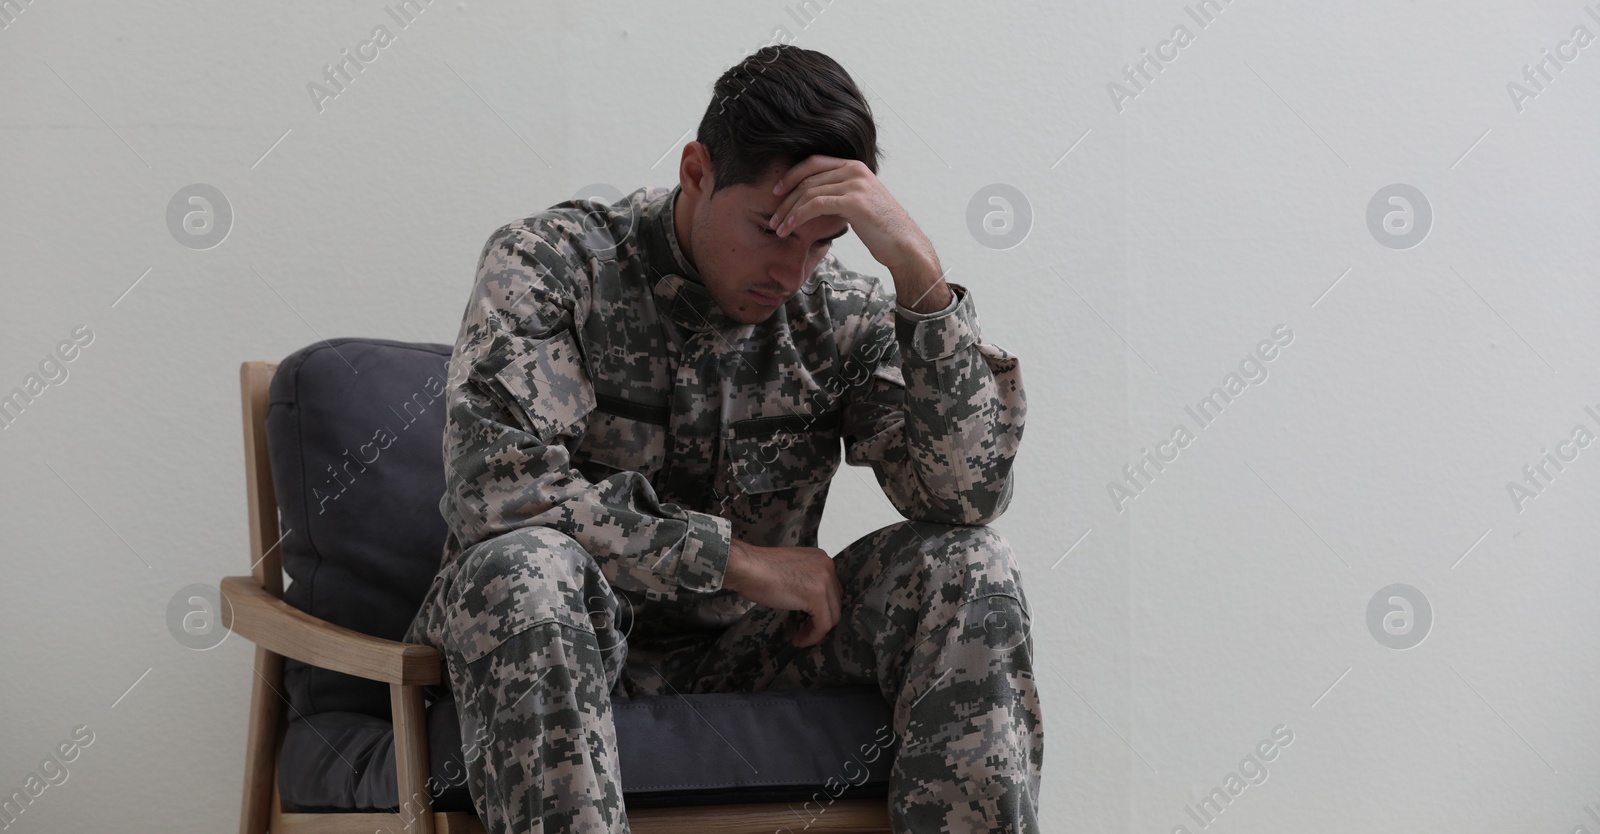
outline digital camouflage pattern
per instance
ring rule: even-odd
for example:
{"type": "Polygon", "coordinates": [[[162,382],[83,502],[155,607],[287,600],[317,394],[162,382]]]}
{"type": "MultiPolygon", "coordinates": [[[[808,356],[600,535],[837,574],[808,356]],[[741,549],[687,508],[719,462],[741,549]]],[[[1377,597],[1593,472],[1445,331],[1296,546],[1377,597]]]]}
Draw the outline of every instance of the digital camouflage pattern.
{"type": "Polygon", "coordinates": [[[450,366],[444,450],[447,484],[440,507],[449,528],[442,565],[406,637],[441,649],[466,738],[486,732],[498,741],[467,766],[470,791],[488,832],[627,832],[608,697],[876,683],[892,706],[898,749],[888,798],[895,832],[1035,831],[1043,736],[1032,670],[1029,612],[1014,554],[988,524],[1008,507],[1026,408],[1017,358],[981,340],[971,296],[960,284],[947,311],[922,315],[897,306],[876,278],[848,270],[828,254],[801,290],[763,323],[744,325],[722,313],[679,247],[673,222],[677,188],[642,188],[614,203],[572,200],[496,230],[485,246],[450,366]],[[870,467],[894,507],[909,520],[878,530],[834,556],[844,591],[843,619],[818,645],[798,649],[789,642],[805,615],[759,606],[721,587],[732,537],[762,546],[813,546],[842,441],[846,463],[870,467]]]}

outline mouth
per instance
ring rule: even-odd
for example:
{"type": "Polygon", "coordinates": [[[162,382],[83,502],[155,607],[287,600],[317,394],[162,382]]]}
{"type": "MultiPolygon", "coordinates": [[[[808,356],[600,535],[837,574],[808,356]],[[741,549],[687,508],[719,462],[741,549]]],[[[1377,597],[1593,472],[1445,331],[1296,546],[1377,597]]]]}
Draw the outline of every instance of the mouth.
{"type": "Polygon", "coordinates": [[[784,302],[784,298],[752,289],[747,291],[760,305],[772,307],[781,306],[784,302]]]}

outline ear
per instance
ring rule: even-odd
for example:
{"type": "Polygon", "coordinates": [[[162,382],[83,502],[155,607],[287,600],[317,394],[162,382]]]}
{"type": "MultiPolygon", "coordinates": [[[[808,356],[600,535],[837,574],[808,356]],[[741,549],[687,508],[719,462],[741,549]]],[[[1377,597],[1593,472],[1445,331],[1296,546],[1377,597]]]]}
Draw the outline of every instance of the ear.
{"type": "Polygon", "coordinates": [[[712,193],[714,182],[714,174],[708,152],[703,144],[693,140],[685,145],[680,162],[680,189],[693,200],[697,201],[712,193]]]}

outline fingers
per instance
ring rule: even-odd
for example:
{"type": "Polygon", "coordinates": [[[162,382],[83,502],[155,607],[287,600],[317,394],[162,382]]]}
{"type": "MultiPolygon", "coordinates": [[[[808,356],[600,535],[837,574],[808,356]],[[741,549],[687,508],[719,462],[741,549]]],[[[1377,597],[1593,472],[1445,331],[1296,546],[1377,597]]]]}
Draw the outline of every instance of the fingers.
{"type": "Polygon", "coordinates": [[[813,617],[807,619],[802,626],[791,639],[792,644],[798,647],[808,647],[820,641],[825,632],[820,631],[816,628],[817,620],[813,617]]]}
{"type": "Polygon", "coordinates": [[[792,169],[782,180],[791,182],[787,195],[780,203],[772,217],[776,220],[780,220],[792,209],[795,204],[809,193],[813,193],[821,186],[847,182],[851,177],[850,169],[843,167],[824,170],[808,175],[797,180],[792,178],[796,175],[792,169]]]}
{"type": "MultiPolygon", "coordinates": [[[[792,215],[797,206],[803,207],[813,202],[816,197],[829,195],[836,196],[847,194],[855,187],[853,171],[847,167],[837,167],[814,174],[796,183],[781,202],[769,220],[769,225],[783,233],[783,229],[791,229],[806,221],[797,219],[792,215]]],[[[814,213],[805,217],[810,219],[814,213]]]]}
{"type": "Polygon", "coordinates": [[[797,647],[807,647],[819,644],[836,623],[827,621],[826,610],[825,608],[815,612],[808,612],[808,616],[793,641],[797,647]]]}
{"type": "Polygon", "coordinates": [[[807,608],[808,618],[796,638],[795,645],[804,647],[817,644],[835,627],[842,621],[842,586],[835,574],[830,572],[827,583],[823,590],[820,604],[807,608]]]}
{"type": "Polygon", "coordinates": [[[807,647],[818,644],[842,619],[842,609],[841,594],[830,588],[817,607],[805,609],[808,616],[791,641],[796,647],[807,647]]]}
{"type": "Polygon", "coordinates": [[[807,190],[803,200],[785,214],[782,208],[775,216],[780,218],[778,224],[774,227],[780,237],[785,236],[800,226],[817,217],[828,215],[844,217],[849,222],[854,222],[848,210],[851,187],[847,184],[835,184],[807,190]]]}
{"type": "Polygon", "coordinates": [[[773,193],[782,195],[787,190],[806,178],[818,172],[836,167],[848,161],[843,159],[822,154],[814,154],[804,159],[784,172],[774,186],[773,193]]]}

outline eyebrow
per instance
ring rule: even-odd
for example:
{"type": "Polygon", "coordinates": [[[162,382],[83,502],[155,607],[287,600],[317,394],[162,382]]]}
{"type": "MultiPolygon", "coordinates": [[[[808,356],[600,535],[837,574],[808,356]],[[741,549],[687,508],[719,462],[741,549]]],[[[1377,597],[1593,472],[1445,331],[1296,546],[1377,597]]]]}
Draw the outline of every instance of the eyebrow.
{"type": "MultiPolygon", "coordinates": [[[[764,226],[771,215],[758,209],[753,209],[748,213],[764,226]]],[[[831,236],[820,238],[817,242],[821,243],[830,242],[842,237],[850,231],[850,227],[847,223],[844,229],[837,233],[831,236]]]]}

